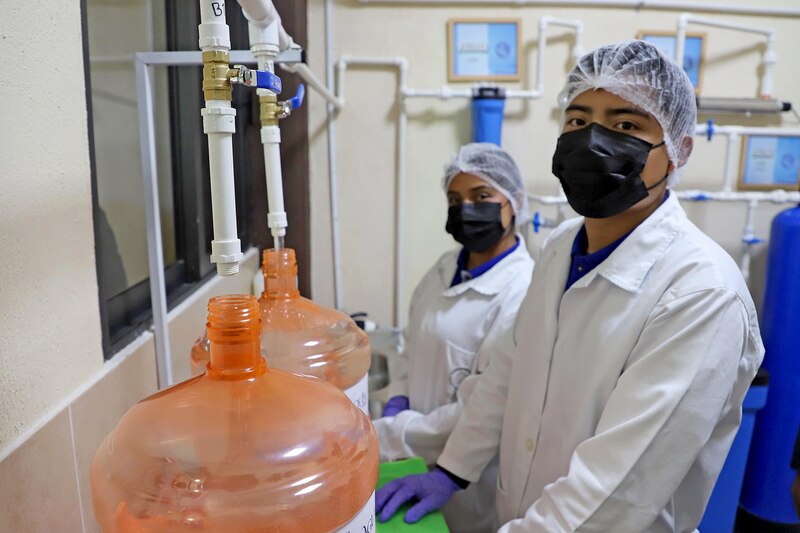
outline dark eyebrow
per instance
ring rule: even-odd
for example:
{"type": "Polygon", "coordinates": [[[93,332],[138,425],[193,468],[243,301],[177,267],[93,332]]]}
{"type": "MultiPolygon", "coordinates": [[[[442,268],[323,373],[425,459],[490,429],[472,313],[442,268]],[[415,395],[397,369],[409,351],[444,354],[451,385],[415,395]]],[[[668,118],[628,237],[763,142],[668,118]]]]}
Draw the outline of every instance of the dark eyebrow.
{"type": "Polygon", "coordinates": [[[579,111],[587,113],[591,113],[591,109],[588,106],[572,104],[567,107],[565,111],[567,112],[572,111],[579,111]]]}
{"type": "Polygon", "coordinates": [[[634,107],[625,107],[623,108],[614,108],[608,111],[608,116],[614,116],[628,114],[639,116],[647,119],[651,119],[652,117],[650,114],[638,108],[634,107]]]}

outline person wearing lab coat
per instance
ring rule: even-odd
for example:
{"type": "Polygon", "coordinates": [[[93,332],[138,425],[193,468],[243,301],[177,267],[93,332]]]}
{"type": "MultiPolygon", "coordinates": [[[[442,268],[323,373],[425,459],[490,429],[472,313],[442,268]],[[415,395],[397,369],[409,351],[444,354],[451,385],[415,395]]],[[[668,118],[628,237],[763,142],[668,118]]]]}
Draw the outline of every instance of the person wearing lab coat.
{"type": "MultiPolygon", "coordinates": [[[[475,377],[486,369],[492,345],[508,333],[531,278],[533,263],[523,240],[514,227],[528,220],[526,194],[519,169],[509,154],[492,143],[473,143],[461,147],[457,155],[445,166],[443,184],[447,196],[448,214],[446,229],[462,247],[443,254],[416,287],[411,301],[405,348],[401,354],[407,365],[407,375],[393,376],[390,391],[396,394],[388,401],[382,417],[375,424],[379,439],[380,458],[385,462],[420,455],[430,466],[435,463],[470,391],[475,377]]],[[[456,495],[443,511],[450,530],[456,532],[489,532],[493,524],[497,464],[495,460],[472,486],[456,495]]]]}
{"type": "Polygon", "coordinates": [[[559,100],[565,112],[552,166],[573,209],[583,216],[565,222],[552,232],[541,251],[529,290],[511,334],[498,344],[485,373],[481,375],[432,473],[398,479],[378,492],[375,505],[384,521],[406,500],[419,500],[405,516],[411,522],[446,502],[466,482],[475,481],[499,448],[500,462],[496,501],[500,533],[589,531],[596,532],[695,532],[741,420],[741,404],[764,354],[753,301],[733,259],[691,223],[667,185],[692,152],[696,115],[695,96],[687,75],[653,46],[638,40],[601,47],[583,57],[571,72],[559,100]]]}

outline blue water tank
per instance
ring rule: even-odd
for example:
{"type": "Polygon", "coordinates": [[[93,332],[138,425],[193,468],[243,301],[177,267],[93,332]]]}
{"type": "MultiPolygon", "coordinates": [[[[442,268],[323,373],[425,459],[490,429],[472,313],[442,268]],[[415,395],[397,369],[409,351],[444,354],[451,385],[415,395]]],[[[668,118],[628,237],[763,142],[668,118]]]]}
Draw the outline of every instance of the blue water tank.
{"type": "Polygon", "coordinates": [[[472,106],[472,142],[489,142],[500,146],[505,98],[505,89],[498,87],[477,87],[473,89],[472,106]]]}
{"type": "Polygon", "coordinates": [[[733,533],[747,460],[756,419],[756,413],[766,405],[767,398],[769,377],[767,372],[762,369],[758,373],[744,399],[742,407],[742,420],[739,428],[709,501],[699,528],[702,533],[733,533]]]}
{"type": "Polygon", "coordinates": [[[765,406],[759,413],[755,428],[745,476],[737,528],[764,533],[774,531],[800,531],[800,523],[792,502],[791,485],[796,473],[789,467],[795,438],[800,421],[800,206],[779,213],[773,221],[771,229],[764,301],[760,319],[761,329],[766,351],[763,366],[770,373],[769,397],[765,406]]]}

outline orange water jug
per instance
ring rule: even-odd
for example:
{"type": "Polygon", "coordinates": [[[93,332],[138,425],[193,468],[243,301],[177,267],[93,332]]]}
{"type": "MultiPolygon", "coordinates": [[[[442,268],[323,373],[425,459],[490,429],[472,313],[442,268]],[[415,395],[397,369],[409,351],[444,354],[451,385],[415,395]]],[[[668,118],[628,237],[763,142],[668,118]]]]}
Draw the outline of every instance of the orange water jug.
{"type": "MultiPolygon", "coordinates": [[[[264,277],[264,292],[259,300],[263,325],[261,347],[271,367],[299,374],[309,375],[323,379],[343,390],[359,408],[368,414],[368,377],[371,355],[368,337],[349,316],[342,312],[321,306],[300,295],[297,284],[297,265],[294,250],[289,248],[264,250],[262,260],[262,270],[264,277]]],[[[197,375],[205,371],[209,358],[207,337],[204,333],[191,349],[192,374],[197,375]]]]}
{"type": "Polygon", "coordinates": [[[321,380],[268,368],[260,352],[261,310],[255,296],[235,295],[214,298],[209,302],[207,330],[210,343],[210,360],[205,373],[148,397],[129,409],[98,449],[91,466],[92,493],[96,518],[105,533],[212,532],[312,533],[374,531],[374,493],[378,472],[378,446],[375,431],[367,417],[337,388],[321,380]]]}

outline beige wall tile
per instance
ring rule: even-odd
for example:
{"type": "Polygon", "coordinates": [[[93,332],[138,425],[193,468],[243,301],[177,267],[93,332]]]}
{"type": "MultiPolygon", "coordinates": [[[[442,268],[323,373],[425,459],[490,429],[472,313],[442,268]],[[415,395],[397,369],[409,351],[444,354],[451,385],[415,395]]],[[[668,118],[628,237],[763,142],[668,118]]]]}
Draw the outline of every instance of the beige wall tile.
{"type": "Polygon", "coordinates": [[[45,532],[54,531],[70,533],[83,531],[70,432],[69,414],[65,409],[5,459],[0,465],[0,532],[45,532]]]}
{"type": "Polygon", "coordinates": [[[157,383],[154,354],[154,344],[151,337],[124,361],[74,402],[71,406],[79,480],[83,509],[87,532],[100,531],[93,514],[90,478],[90,467],[95,451],[107,434],[112,430],[129,407],[157,390],[157,383]]]}

